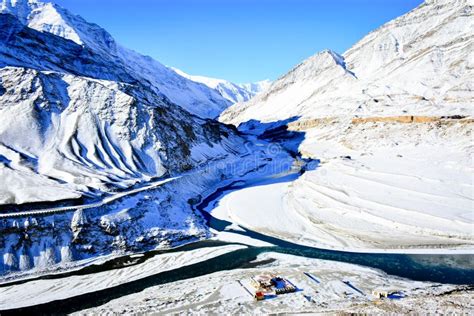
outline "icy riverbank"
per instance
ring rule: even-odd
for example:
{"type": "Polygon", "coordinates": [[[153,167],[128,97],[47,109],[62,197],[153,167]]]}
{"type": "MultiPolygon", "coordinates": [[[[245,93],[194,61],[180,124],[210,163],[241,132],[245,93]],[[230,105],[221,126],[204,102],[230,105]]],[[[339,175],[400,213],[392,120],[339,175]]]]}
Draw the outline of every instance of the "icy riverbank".
{"type": "Polygon", "coordinates": [[[193,250],[158,255],[140,264],[91,274],[79,275],[63,278],[50,280],[46,279],[33,281],[11,286],[0,287],[0,310],[18,308],[36,305],[75,296],[98,291],[143,278],[151,275],[204,261],[217,256],[243,248],[243,246],[233,245],[228,246],[204,248],[193,250]]]}

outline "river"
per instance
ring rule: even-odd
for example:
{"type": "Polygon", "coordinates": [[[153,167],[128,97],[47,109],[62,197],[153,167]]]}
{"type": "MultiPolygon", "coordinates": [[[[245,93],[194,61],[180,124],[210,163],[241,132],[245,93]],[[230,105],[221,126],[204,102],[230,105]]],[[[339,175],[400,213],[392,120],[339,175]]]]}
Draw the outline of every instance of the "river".
{"type": "MultiPolygon", "coordinates": [[[[149,287],[204,275],[220,271],[248,267],[250,262],[255,260],[258,255],[267,252],[275,252],[313,258],[338,261],[361,265],[382,270],[388,274],[419,281],[427,281],[454,284],[474,284],[474,255],[466,254],[433,255],[429,254],[357,253],[322,249],[300,245],[243,228],[243,231],[226,230],[234,233],[243,235],[273,244],[275,247],[250,247],[238,250],[198,263],[163,272],[134,281],[91,293],[82,294],[77,296],[20,309],[0,311],[1,315],[16,314],[65,314],[102,305],[111,300],[127,295],[139,292],[149,287]]],[[[132,264],[139,264],[152,257],[167,252],[182,251],[206,247],[212,247],[224,245],[229,243],[210,241],[200,241],[170,250],[146,252],[142,257],[126,256],[112,259],[102,264],[86,267],[76,271],[66,272],[62,274],[41,277],[37,279],[50,278],[61,278],[73,275],[92,275],[97,272],[120,268],[132,264]]],[[[242,181],[237,181],[229,185],[219,188],[195,206],[196,210],[202,213],[210,227],[219,231],[224,230],[230,223],[215,218],[205,210],[207,206],[221,198],[227,192],[246,187],[247,183],[242,181]]],[[[14,281],[7,286],[29,281],[14,281]]]]}

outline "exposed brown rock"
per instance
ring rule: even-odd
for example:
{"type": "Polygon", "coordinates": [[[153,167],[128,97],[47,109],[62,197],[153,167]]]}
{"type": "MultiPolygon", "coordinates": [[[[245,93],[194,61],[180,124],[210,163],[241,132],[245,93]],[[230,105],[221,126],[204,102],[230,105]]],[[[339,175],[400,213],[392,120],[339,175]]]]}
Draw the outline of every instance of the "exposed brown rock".
{"type": "MultiPolygon", "coordinates": [[[[405,116],[397,116],[375,117],[355,117],[350,120],[353,125],[371,123],[398,123],[402,124],[421,123],[437,123],[445,125],[449,125],[457,123],[466,124],[470,124],[474,123],[474,118],[459,115],[443,116],[427,116],[407,115],[405,116]]],[[[295,131],[302,131],[321,126],[339,123],[344,119],[336,117],[326,117],[324,118],[319,118],[296,121],[288,124],[288,130],[295,131]]]]}
{"type": "Polygon", "coordinates": [[[462,116],[415,116],[407,116],[373,117],[356,117],[352,119],[352,124],[362,124],[372,122],[379,122],[402,123],[430,123],[437,122],[444,123],[448,124],[454,122],[466,123],[470,123],[474,122],[474,118],[466,118],[462,116]]]}
{"type": "Polygon", "coordinates": [[[292,122],[288,124],[288,130],[297,131],[304,130],[323,125],[338,123],[340,121],[339,118],[335,117],[326,117],[324,118],[318,118],[299,121],[292,122]]]}

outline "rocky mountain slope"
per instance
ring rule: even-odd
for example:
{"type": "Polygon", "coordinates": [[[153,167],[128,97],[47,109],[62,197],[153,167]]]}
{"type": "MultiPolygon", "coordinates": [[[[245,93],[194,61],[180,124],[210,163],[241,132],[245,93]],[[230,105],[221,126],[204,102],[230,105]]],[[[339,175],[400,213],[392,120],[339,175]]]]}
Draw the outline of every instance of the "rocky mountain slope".
{"type": "Polygon", "coordinates": [[[271,80],[265,80],[253,83],[241,84],[236,84],[226,80],[222,79],[211,78],[202,76],[190,75],[176,68],[171,68],[175,71],[180,75],[193,81],[204,84],[210,88],[215,90],[219,92],[223,97],[233,104],[240,102],[244,102],[249,100],[257,94],[263,91],[268,88],[271,84],[271,80]]]}
{"type": "MultiPolygon", "coordinates": [[[[227,202],[225,212],[255,228],[269,230],[278,236],[288,236],[295,241],[331,248],[347,249],[400,248],[472,248],[473,203],[472,160],[474,156],[472,140],[474,108],[474,61],[472,53],[474,46],[474,23],[472,2],[464,0],[428,0],[412,11],[384,25],[367,35],[342,55],[326,50],[307,59],[276,81],[264,92],[248,102],[234,105],[220,115],[220,121],[237,125],[243,131],[267,135],[285,129],[304,134],[304,141],[297,147],[303,155],[321,159],[320,168],[308,172],[289,185],[282,185],[283,214],[301,226],[290,232],[277,225],[272,228],[260,221],[243,218],[238,208],[227,202]],[[265,131],[263,125],[274,129],[265,131]]],[[[246,205],[247,212],[255,212],[262,207],[246,205]]],[[[269,189],[269,195],[276,190],[269,189]]]]}
{"type": "Polygon", "coordinates": [[[106,31],[54,5],[31,0],[2,0],[0,10],[0,274],[37,269],[55,269],[58,265],[74,265],[79,260],[90,260],[99,255],[106,255],[118,251],[137,251],[177,245],[208,236],[209,232],[202,217],[193,211],[189,203],[227,179],[259,167],[269,155],[264,147],[257,148],[239,135],[236,130],[209,118],[216,115],[230,103],[214,90],[180,76],[160,63],[119,46],[106,31]],[[246,159],[250,161],[243,168],[226,169],[246,159]],[[45,215],[34,213],[35,209],[49,210],[45,215]],[[144,185],[158,183],[152,190],[144,185]],[[161,184],[160,180],[168,178],[169,182],[161,184]]]}
{"type": "MultiPolygon", "coordinates": [[[[23,25],[13,15],[3,14],[0,18],[2,44],[0,46],[2,68],[0,74],[3,92],[0,97],[2,124],[0,128],[0,140],[6,173],[17,179],[23,173],[17,172],[14,177],[12,170],[20,170],[42,176],[41,183],[55,182],[54,187],[63,182],[69,194],[57,198],[77,197],[78,191],[86,192],[103,189],[114,183],[121,186],[151,177],[156,177],[189,169],[209,159],[200,152],[194,151],[192,147],[213,146],[220,143],[223,135],[229,135],[230,131],[216,123],[193,116],[172,103],[165,96],[155,93],[150,85],[138,83],[126,70],[117,65],[109,64],[106,58],[88,48],[52,34],[39,32],[23,25]]],[[[51,195],[46,188],[29,199],[23,190],[16,190],[14,186],[9,186],[1,197],[4,204],[16,204],[41,200],[42,194],[51,195]]]]}
{"type": "MultiPolygon", "coordinates": [[[[89,50],[107,62],[108,65],[112,65],[127,72],[131,78],[153,88],[155,92],[164,95],[172,102],[192,113],[207,118],[214,118],[231,103],[214,90],[202,84],[186,79],[150,57],[141,55],[118,44],[109,33],[96,24],[89,23],[80,17],[52,3],[45,3],[35,0],[1,0],[0,5],[0,13],[8,13],[18,17],[21,23],[37,31],[56,35],[69,40],[89,50]]],[[[105,75],[98,70],[94,77],[105,75]]]]}

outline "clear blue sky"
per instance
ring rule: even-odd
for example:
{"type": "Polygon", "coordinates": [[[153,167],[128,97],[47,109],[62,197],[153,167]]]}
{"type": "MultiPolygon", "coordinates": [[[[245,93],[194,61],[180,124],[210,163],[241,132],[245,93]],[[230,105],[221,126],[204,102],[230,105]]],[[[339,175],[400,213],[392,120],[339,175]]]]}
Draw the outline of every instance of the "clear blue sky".
{"type": "Polygon", "coordinates": [[[98,24],[110,32],[118,42],[141,53],[151,56],[164,64],[179,68],[189,73],[227,79],[238,83],[255,81],[265,79],[276,79],[304,59],[327,47],[341,54],[370,31],[416,7],[423,0],[52,0],[58,4],[83,17],[87,20],[98,24]]]}

